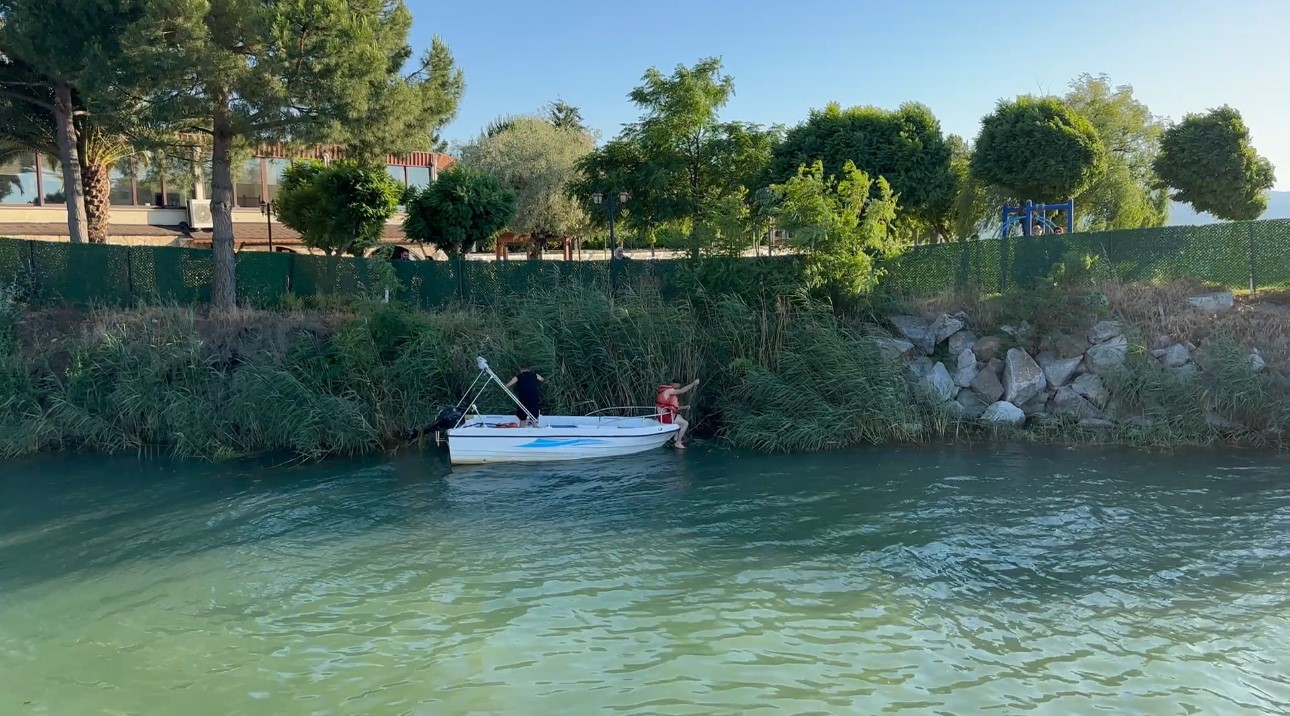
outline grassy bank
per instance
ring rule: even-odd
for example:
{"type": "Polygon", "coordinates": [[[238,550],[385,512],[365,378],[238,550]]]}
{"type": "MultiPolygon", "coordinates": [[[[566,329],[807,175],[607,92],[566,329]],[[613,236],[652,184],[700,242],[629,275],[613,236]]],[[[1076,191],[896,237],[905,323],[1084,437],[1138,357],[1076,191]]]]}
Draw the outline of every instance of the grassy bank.
{"type": "MultiPolygon", "coordinates": [[[[548,378],[544,396],[549,413],[581,413],[599,407],[651,404],[658,382],[701,378],[692,415],[700,432],[735,447],[762,450],[822,450],[860,444],[960,439],[989,434],[925,403],[902,362],[883,357],[871,336],[883,329],[872,308],[841,318],[800,298],[753,305],[734,297],[700,297],[669,303],[654,295],[622,295],[610,302],[600,290],[566,287],[484,309],[461,307],[430,313],[390,305],[245,313],[215,318],[188,307],[157,307],[124,311],[28,310],[7,294],[0,301],[0,453],[9,457],[44,451],[149,452],[219,459],[268,451],[287,451],[310,459],[398,448],[403,431],[432,423],[442,405],[455,403],[476,375],[474,356],[486,355],[500,374],[531,363],[548,378]]],[[[1107,385],[1124,407],[1154,419],[1096,432],[1059,422],[1028,427],[1030,437],[1051,441],[1116,441],[1161,444],[1235,442],[1279,445],[1290,418],[1290,398],[1280,371],[1250,372],[1239,344],[1243,324],[1222,327],[1210,321],[1204,380],[1183,384],[1144,357],[1146,337],[1107,385]]],[[[1111,306],[1081,311],[1078,297],[1028,294],[964,306],[982,328],[1024,314],[1074,324],[1091,322],[1107,312],[1127,312],[1129,299],[1109,293],[1111,306]]],[[[1140,333],[1160,329],[1146,309],[1134,319],[1140,333]]],[[[510,412],[502,397],[493,393],[480,408],[510,412]]],[[[1269,364],[1279,368],[1282,353],[1269,349],[1269,364]]]]}

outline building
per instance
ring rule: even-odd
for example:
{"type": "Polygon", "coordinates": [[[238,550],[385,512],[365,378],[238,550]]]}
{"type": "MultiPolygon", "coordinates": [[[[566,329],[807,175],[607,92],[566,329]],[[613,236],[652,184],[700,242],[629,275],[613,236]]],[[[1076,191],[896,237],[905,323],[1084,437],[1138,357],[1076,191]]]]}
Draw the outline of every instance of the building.
{"type": "MultiPolygon", "coordinates": [[[[170,162],[168,166],[146,168],[129,158],[111,170],[111,243],[210,247],[210,229],[188,228],[200,224],[189,217],[189,200],[204,201],[210,198],[209,159],[203,168],[192,162],[170,162]]],[[[68,241],[62,171],[56,159],[22,153],[0,164],[0,236],[55,241],[68,241]]],[[[234,238],[240,250],[267,250],[271,233],[274,250],[304,250],[298,234],[265,215],[262,203],[274,200],[282,173],[295,157],[327,160],[340,154],[335,148],[319,147],[300,153],[279,145],[262,148],[241,166],[234,168],[234,238]]],[[[437,152],[416,152],[403,156],[391,156],[386,159],[388,173],[405,186],[425,186],[437,179],[439,173],[453,163],[453,157],[437,152]]],[[[384,240],[395,245],[406,243],[401,230],[401,217],[396,216],[387,227],[384,240]]]]}

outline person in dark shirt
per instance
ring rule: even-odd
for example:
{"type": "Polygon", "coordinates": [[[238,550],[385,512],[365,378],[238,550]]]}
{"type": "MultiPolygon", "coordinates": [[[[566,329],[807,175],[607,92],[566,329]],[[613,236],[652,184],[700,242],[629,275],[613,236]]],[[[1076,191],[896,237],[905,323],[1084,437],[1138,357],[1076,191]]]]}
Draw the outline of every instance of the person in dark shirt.
{"type": "Polygon", "coordinates": [[[523,408],[517,408],[516,414],[517,418],[536,426],[529,416],[535,419],[540,418],[540,383],[544,382],[544,378],[530,367],[523,367],[507,384],[507,388],[514,388],[515,393],[523,408]]]}

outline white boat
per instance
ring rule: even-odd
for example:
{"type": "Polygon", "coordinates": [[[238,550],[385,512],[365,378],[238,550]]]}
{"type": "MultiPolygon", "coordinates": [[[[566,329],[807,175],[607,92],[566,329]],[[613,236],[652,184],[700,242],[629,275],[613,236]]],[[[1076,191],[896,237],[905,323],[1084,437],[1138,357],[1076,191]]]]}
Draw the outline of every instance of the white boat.
{"type": "MultiPolygon", "coordinates": [[[[616,408],[598,411],[586,416],[541,416],[534,425],[527,421],[518,421],[514,415],[473,415],[458,409],[459,416],[446,432],[451,464],[461,465],[512,462],[548,462],[630,455],[662,447],[677,434],[680,426],[661,422],[657,408],[616,408]],[[651,411],[645,415],[610,415],[609,411],[651,411]]],[[[527,413],[516,397],[493,372],[483,357],[476,359],[482,373],[475,384],[482,378],[489,379],[472,398],[469,390],[463,403],[470,406],[490,382],[499,387],[521,410],[527,413]]]]}

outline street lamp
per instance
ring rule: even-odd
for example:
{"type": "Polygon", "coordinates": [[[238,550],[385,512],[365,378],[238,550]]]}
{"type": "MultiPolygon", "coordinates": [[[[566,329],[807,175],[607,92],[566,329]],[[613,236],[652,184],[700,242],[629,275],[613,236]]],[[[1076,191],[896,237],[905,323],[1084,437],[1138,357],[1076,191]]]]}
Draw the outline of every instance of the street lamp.
{"type": "Polygon", "coordinates": [[[597,191],[590,196],[595,204],[603,206],[608,216],[610,235],[610,244],[617,248],[616,231],[616,217],[621,205],[626,203],[630,198],[630,193],[626,191],[621,191],[616,194],[597,191]]]}
{"type": "Polygon", "coordinates": [[[271,254],[273,252],[272,223],[272,217],[274,210],[274,202],[261,200],[260,205],[261,212],[266,218],[268,242],[268,249],[271,254]]]}

